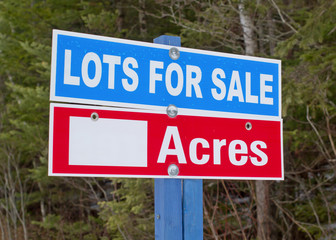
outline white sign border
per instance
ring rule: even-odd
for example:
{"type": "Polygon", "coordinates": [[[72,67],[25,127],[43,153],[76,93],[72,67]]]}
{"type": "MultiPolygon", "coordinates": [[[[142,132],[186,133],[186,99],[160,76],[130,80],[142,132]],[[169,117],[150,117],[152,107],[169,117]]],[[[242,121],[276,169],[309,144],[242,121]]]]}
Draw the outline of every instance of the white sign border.
{"type": "MultiPolygon", "coordinates": [[[[164,114],[160,111],[156,110],[132,109],[122,108],[108,107],[87,105],[83,105],[62,103],[50,103],[49,138],[48,175],[49,176],[55,176],[78,177],[99,177],[134,178],[166,178],[189,179],[209,179],[244,180],[284,180],[284,165],[283,142],[283,119],[267,119],[269,120],[261,119],[256,119],[254,120],[275,121],[280,121],[281,135],[281,177],[277,178],[271,177],[272,178],[256,177],[235,177],[197,176],[198,177],[193,176],[171,177],[167,174],[167,176],[159,175],[130,175],[108,174],[64,174],[52,173],[53,157],[53,142],[54,120],[54,107],[73,108],[85,109],[106,110],[115,111],[132,112],[147,113],[160,114],[164,114]]],[[[236,119],[241,119],[252,120],[251,118],[240,117],[236,119]]],[[[178,114],[181,115],[191,115],[187,114],[178,114]]],[[[214,116],[219,118],[219,116],[214,116]]]]}
{"type": "MultiPolygon", "coordinates": [[[[56,96],[56,79],[57,47],[58,35],[63,35],[102,41],[113,42],[147,47],[152,48],[166,49],[169,50],[172,46],[160,44],[137,41],[103,36],[67,31],[54,29],[53,32],[52,46],[51,67],[50,92],[50,101],[97,105],[102,106],[120,107],[163,111],[166,107],[152,105],[131,103],[126,103],[110,101],[96,100],[56,96]]],[[[240,118],[240,115],[245,118],[266,120],[281,119],[282,111],[281,113],[282,105],[281,82],[281,60],[275,59],[233,54],[227,53],[204,50],[181,47],[177,47],[180,52],[196,53],[206,55],[239,59],[278,64],[278,105],[278,116],[273,116],[253,114],[234,113],[228,112],[205,110],[201,110],[186,108],[179,108],[184,114],[195,114],[199,116],[209,116],[214,117],[218,116],[230,118],[240,118]]]]}

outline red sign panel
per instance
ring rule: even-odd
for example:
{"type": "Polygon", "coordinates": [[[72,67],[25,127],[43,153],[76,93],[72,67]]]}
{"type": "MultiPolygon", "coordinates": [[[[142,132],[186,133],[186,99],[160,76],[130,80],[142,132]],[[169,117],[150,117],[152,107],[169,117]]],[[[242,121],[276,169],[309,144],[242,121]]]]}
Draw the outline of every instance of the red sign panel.
{"type": "Polygon", "coordinates": [[[172,118],[162,113],[136,110],[60,104],[51,104],[50,122],[49,175],[58,176],[75,176],[156,177],[169,178],[168,169],[172,165],[178,178],[246,179],[283,179],[282,132],[282,120],[263,120],[224,118],[181,115],[172,118]]]}

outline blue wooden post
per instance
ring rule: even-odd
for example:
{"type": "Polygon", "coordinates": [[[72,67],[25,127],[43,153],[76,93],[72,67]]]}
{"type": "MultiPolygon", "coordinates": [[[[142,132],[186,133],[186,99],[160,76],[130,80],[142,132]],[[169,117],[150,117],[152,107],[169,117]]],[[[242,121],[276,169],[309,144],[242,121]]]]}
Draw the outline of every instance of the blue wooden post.
{"type": "MultiPolygon", "coordinates": [[[[202,180],[162,179],[155,179],[155,240],[203,240],[203,193],[202,180]]],[[[177,37],[163,35],[155,39],[154,38],[154,43],[176,46],[181,46],[181,39],[177,37]]]]}
{"type": "Polygon", "coordinates": [[[183,225],[184,223],[183,232],[184,236],[183,240],[203,240],[203,182],[201,179],[193,180],[188,179],[184,179],[183,182],[183,225]]]}
{"type": "Polygon", "coordinates": [[[183,238],[182,210],[182,202],[181,179],[155,179],[155,194],[154,198],[155,204],[155,239],[158,240],[169,240],[167,239],[182,240],[183,238]]]}

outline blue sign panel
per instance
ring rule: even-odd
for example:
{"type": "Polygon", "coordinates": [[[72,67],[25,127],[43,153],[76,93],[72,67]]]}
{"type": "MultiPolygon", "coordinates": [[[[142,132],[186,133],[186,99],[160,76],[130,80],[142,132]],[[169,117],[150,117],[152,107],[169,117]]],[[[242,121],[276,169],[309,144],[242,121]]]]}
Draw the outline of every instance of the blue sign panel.
{"type": "Polygon", "coordinates": [[[229,54],[141,42],[99,36],[54,30],[53,39],[51,85],[51,100],[56,101],[114,106],[144,108],[162,108],[174,103],[179,109],[186,109],[217,112],[223,112],[235,116],[246,115],[266,116],[280,118],[281,114],[281,72],[281,62],[277,60],[229,54]]]}

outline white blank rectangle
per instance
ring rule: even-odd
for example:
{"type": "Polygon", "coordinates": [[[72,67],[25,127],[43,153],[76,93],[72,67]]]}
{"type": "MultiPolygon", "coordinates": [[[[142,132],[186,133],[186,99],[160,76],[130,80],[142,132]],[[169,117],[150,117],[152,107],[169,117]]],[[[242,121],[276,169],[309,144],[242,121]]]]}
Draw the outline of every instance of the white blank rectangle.
{"type": "Polygon", "coordinates": [[[69,165],[81,165],[104,166],[116,166],[139,167],[147,167],[147,121],[116,119],[110,119],[100,118],[95,121],[87,117],[70,117],[69,144],[69,165]]]}

